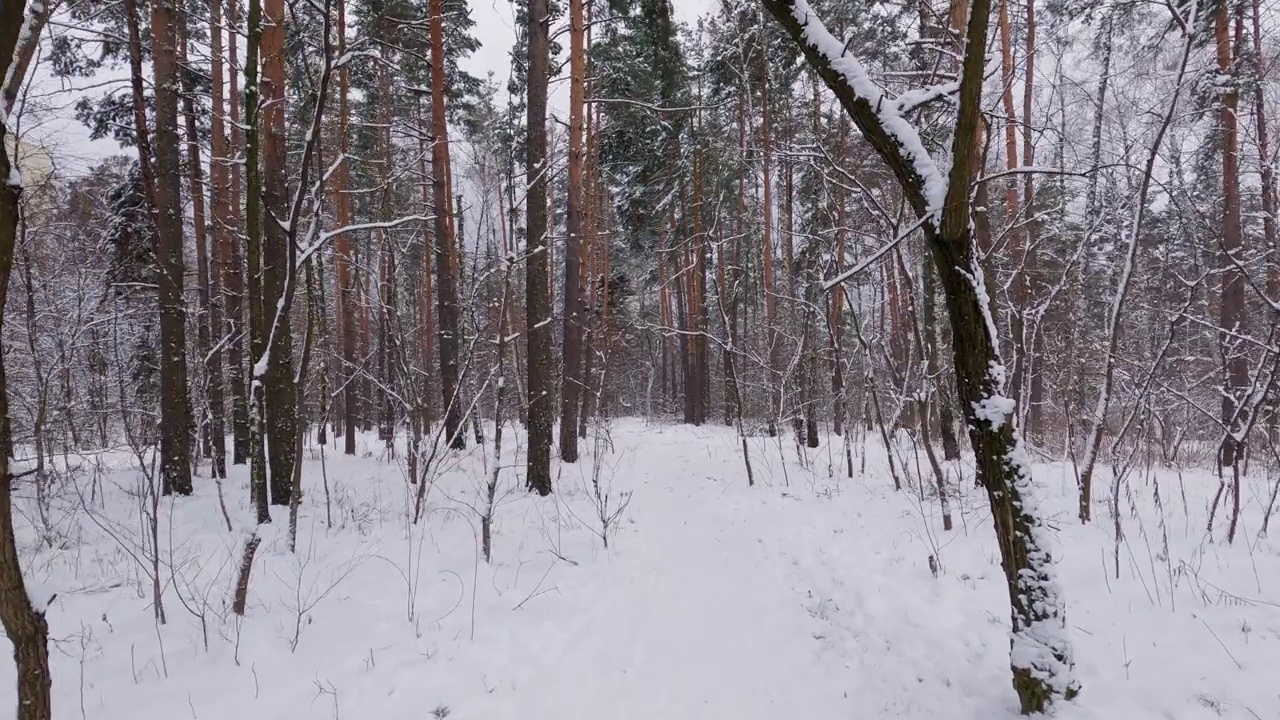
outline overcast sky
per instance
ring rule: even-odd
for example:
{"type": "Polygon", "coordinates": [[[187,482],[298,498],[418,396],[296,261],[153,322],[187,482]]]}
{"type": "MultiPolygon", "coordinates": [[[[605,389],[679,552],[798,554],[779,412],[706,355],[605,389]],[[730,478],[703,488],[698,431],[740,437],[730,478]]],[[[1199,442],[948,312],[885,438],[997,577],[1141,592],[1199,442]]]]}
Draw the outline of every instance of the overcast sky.
{"type": "MultiPolygon", "coordinates": [[[[103,72],[94,78],[69,81],[52,77],[45,66],[36,65],[31,90],[34,104],[44,108],[43,113],[22,113],[20,130],[29,141],[50,147],[61,172],[73,175],[87,170],[103,157],[127,151],[123,150],[112,140],[90,141],[88,130],[74,116],[74,103],[86,94],[100,95],[104,90],[104,81],[116,80],[116,92],[126,91],[127,68],[120,68],[113,72],[103,72]]],[[[509,53],[515,38],[513,0],[471,0],[472,16],[476,24],[473,32],[483,46],[463,63],[464,69],[482,78],[492,71],[500,87],[504,90],[509,72],[509,53]]],[[[677,21],[692,25],[698,17],[711,11],[717,0],[672,0],[677,21]]],[[[567,102],[568,83],[553,84],[551,103],[553,112],[560,114],[567,102]]]]}
{"type": "MultiPolygon", "coordinates": [[[[476,22],[474,34],[484,46],[463,65],[470,72],[483,78],[490,70],[504,86],[509,68],[509,51],[515,40],[514,17],[514,4],[509,0],[471,0],[472,19],[476,22]]],[[[716,0],[671,0],[677,20],[692,26],[698,17],[710,12],[716,6],[716,0]]],[[[567,40],[561,43],[567,45],[567,40]]]]}

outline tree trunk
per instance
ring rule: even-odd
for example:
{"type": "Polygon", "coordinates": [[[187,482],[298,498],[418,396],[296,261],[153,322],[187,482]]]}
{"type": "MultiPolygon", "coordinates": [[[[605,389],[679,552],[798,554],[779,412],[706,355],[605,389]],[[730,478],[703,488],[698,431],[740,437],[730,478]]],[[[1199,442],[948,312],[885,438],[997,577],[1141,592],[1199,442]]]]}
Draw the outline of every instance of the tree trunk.
{"type": "MultiPolygon", "coordinates": [[[[1245,394],[1249,384],[1249,361],[1242,339],[1247,329],[1245,298],[1246,278],[1240,269],[1246,261],[1241,224],[1237,112],[1239,95],[1235,82],[1234,61],[1230,32],[1228,3],[1220,3],[1215,16],[1215,46],[1219,72],[1227,84],[1218,117],[1221,135],[1223,203],[1222,230],[1223,273],[1220,312],[1220,344],[1224,366],[1221,416],[1225,431],[1218,460],[1222,467],[1230,467],[1237,462],[1243,438],[1236,438],[1236,432],[1247,424],[1245,394]]],[[[1237,16],[1236,36],[1241,34],[1242,20],[1237,16]]]]}
{"type": "Polygon", "coordinates": [[[177,59],[177,13],[173,0],[154,0],[151,4],[151,29],[154,37],[152,61],[154,74],[155,140],[155,166],[153,199],[156,225],[155,244],[160,325],[160,365],[161,387],[160,427],[160,469],[163,493],[192,494],[190,411],[187,389],[183,245],[180,157],[178,133],[178,89],[180,81],[177,59]]]}
{"type": "Polygon", "coordinates": [[[767,414],[768,432],[771,437],[777,434],[777,421],[781,404],[781,391],[779,385],[779,378],[781,371],[781,348],[779,342],[776,321],[776,302],[773,267],[773,226],[772,167],[772,135],[768,71],[766,66],[764,86],[761,93],[762,119],[761,139],[762,149],[763,225],[761,242],[763,295],[765,318],[765,340],[768,363],[767,367],[769,398],[767,414]]]}
{"type": "MultiPolygon", "coordinates": [[[[288,507],[292,490],[298,418],[297,395],[293,382],[293,343],[289,313],[277,313],[276,309],[283,300],[295,262],[296,250],[283,224],[288,218],[286,175],[287,151],[285,121],[285,0],[266,0],[263,8],[261,93],[263,98],[260,132],[262,136],[264,195],[261,303],[263,341],[270,344],[263,380],[267,428],[266,432],[271,504],[288,507]]],[[[260,363],[261,357],[255,354],[254,363],[260,363]]]]}
{"type": "Polygon", "coordinates": [[[28,7],[24,18],[22,7],[14,5],[16,14],[12,19],[10,29],[17,34],[15,38],[15,46],[11,52],[12,60],[8,74],[0,74],[0,79],[4,80],[3,87],[0,87],[0,117],[7,117],[11,114],[16,103],[16,99],[26,78],[26,74],[31,61],[34,57],[44,28],[53,12],[60,4],[58,0],[49,0],[45,2],[35,2],[28,7]]]}
{"type": "MultiPolygon", "coordinates": [[[[242,235],[246,227],[247,209],[240,215],[244,175],[241,162],[231,162],[230,167],[228,249],[227,262],[223,265],[224,281],[225,315],[228,339],[226,356],[227,383],[231,390],[232,406],[233,463],[243,465],[249,462],[249,406],[245,343],[248,334],[244,247],[242,235]]],[[[226,31],[229,90],[228,94],[230,137],[229,158],[239,156],[246,148],[239,82],[239,0],[228,0],[226,31]]]]}
{"type": "Polygon", "coordinates": [[[231,160],[228,151],[224,94],[223,26],[222,0],[209,0],[212,86],[210,179],[212,215],[211,262],[208,272],[209,282],[209,325],[214,346],[209,358],[209,396],[213,441],[213,473],[216,478],[226,478],[226,447],[225,394],[223,375],[224,338],[229,331],[223,316],[222,280],[225,269],[232,261],[232,245],[235,241],[232,231],[232,210],[229,203],[228,166],[231,160]]]}
{"type": "MultiPolygon", "coordinates": [[[[8,399],[2,352],[0,355],[0,621],[12,645],[17,677],[15,720],[51,720],[51,679],[47,646],[48,630],[42,607],[36,607],[24,581],[16,541],[12,510],[12,478],[9,465],[8,399]]],[[[12,271],[22,189],[20,176],[10,164],[6,122],[0,122],[0,310],[5,306],[10,275],[12,271]]],[[[23,22],[25,0],[0,0],[0,78],[7,77],[23,22]]],[[[15,70],[16,82],[20,84],[23,78],[15,70]]],[[[0,312],[0,330],[3,324],[4,313],[0,312]]]]}
{"type": "MultiPolygon", "coordinates": [[[[354,313],[353,250],[351,233],[342,233],[335,238],[336,289],[338,325],[341,338],[341,373],[339,378],[342,394],[344,453],[353,457],[356,453],[357,403],[355,368],[356,342],[356,329],[354,313]]],[[[352,221],[352,210],[349,189],[349,164],[346,158],[349,151],[349,68],[344,64],[338,70],[338,109],[337,144],[343,159],[333,174],[337,227],[348,227],[352,221]]],[[[346,53],[346,29],[345,0],[337,0],[337,53],[340,58],[346,53]]]]}
{"type": "MultiPolygon", "coordinates": [[[[1045,386],[1044,375],[1039,366],[1043,340],[1039,319],[1035,319],[1031,326],[1024,329],[1024,336],[1029,332],[1032,337],[1024,339],[1024,351],[1023,370],[1027,387],[1017,399],[1020,403],[1024,397],[1027,401],[1022,416],[1026,421],[1026,433],[1034,442],[1040,438],[1042,430],[1045,386]]],[[[1039,240],[1040,223],[1035,205],[1035,173],[1028,172],[1023,175],[1023,207],[1026,214],[1024,256],[1022,260],[1022,286],[1026,294],[1025,302],[1030,306],[1038,302],[1041,296],[1037,245],[1039,240]]],[[[1022,163],[1024,167],[1035,167],[1035,158],[1032,126],[1033,116],[1036,34],[1035,0],[1026,0],[1025,15],[1026,21],[1025,30],[1024,87],[1022,115],[1023,139],[1022,163]]],[[[1032,311],[1032,307],[1023,308],[1024,314],[1032,311]]]]}
{"type": "Polygon", "coordinates": [[[1260,80],[1265,72],[1262,62],[1264,49],[1259,0],[1252,0],[1253,59],[1256,78],[1254,85],[1254,113],[1259,161],[1265,249],[1267,258],[1266,271],[1267,296],[1274,302],[1280,299],[1280,249],[1277,242],[1277,197],[1272,154],[1264,98],[1264,84],[1260,80]]]}
{"type": "MultiPolygon", "coordinates": [[[[214,268],[217,264],[210,249],[216,250],[210,239],[205,202],[206,188],[202,166],[195,108],[193,73],[188,64],[188,39],[185,20],[177,24],[183,115],[185,125],[187,160],[187,176],[192,205],[193,224],[196,243],[198,290],[197,344],[196,353],[205,369],[205,396],[198,423],[203,453],[210,458],[211,475],[216,478],[225,478],[225,438],[222,415],[220,351],[214,354],[211,338],[214,318],[212,308],[214,268]]],[[[211,35],[216,36],[218,31],[211,28],[211,35]]]]}
{"type": "MultiPolygon", "coordinates": [[[[434,293],[432,278],[434,264],[434,226],[423,227],[423,243],[424,249],[420,269],[421,282],[417,284],[419,324],[419,344],[421,379],[421,401],[422,427],[424,431],[435,421],[434,406],[432,400],[432,384],[429,370],[435,355],[435,326],[432,308],[434,293]]],[[[422,118],[420,103],[415,102],[416,121],[420,130],[419,149],[419,171],[422,177],[421,187],[423,214],[429,216],[433,202],[426,159],[430,154],[428,137],[429,131],[422,118]]]]}
{"type": "Polygon", "coordinates": [[[430,30],[432,66],[432,161],[434,220],[436,240],[436,276],[442,399],[445,405],[445,428],[449,446],[455,449],[464,449],[467,440],[462,430],[463,410],[459,379],[460,315],[456,282],[459,270],[451,206],[452,193],[449,187],[449,146],[446,110],[443,24],[444,20],[443,0],[431,0],[430,30]]]}
{"type": "Polygon", "coordinates": [[[528,46],[527,125],[528,138],[526,153],[528,187],[527,196],[526,323],[528,340],[527,365],[529,406],[528,417],[527,486],[544,496],[551,494],[550,455],[555,388],[552,378],[552,335],[550,325],[547,202],[546,134],[547,92],[549,77],[549,57],[547,0],[528,0],[528,46]]]}
{"type": "MultiPolygon", "coordinates": [[[[250,356],[253,360],[249,402],[249,437],[250,491],[258,525],[271,522],[268,504],[268,471],[265,445],[267,428],[264,387],[266,368],[262,367],[267,344],[263,303],[263,282],[261,274],[263,234],[262,179],[259,142],[261,121],[260,114],[258,64],[263,35],[261,0],[249,0],[244,92],[246,192],[245,213],[246,223],[247,289],[250,356]]],[[[253,551],[247,548],[242,573],[246,589],[253,551]]]]}
{"type": "Polygon", "coordinates": [[[564,257],[563,336],[560,431],[559,436],[560,459],[564,462],[576,462],[578,458],[578,416],[582,384],[582,345],[583,327],[580,256],[583,221],[583,185],[585,83],[584,0],[569,0],[570,16],[570,80],[567,201],[566,234],[564,257]]]}
{"type": "MultiPolygon", "coordinates": [[[[392,368],[398,355],[395,349],[397,335],[396,324],[396,274],[395,253],[389,227],[377,230],[379,241],[378,306],[378,332],[376,358],[378,379],[378,435],[390,457],[394,457],[395,445],[395,420],[396,374],[392,368]]],[[[380,192],[378,219],[388,223],[392,218],[391,196],[394,159],[394,147],[392,142],[393,100],[391,74],[392,61],[387,52],[387,45],[383,42],[381,55],[377,68],[378,97],[377,102],[378,122],[376,147],[380,155],[378,165],[380,192]]],[[[390,16],[379,18],[380,32],[384,41],[389,41],[390,16]]]]}

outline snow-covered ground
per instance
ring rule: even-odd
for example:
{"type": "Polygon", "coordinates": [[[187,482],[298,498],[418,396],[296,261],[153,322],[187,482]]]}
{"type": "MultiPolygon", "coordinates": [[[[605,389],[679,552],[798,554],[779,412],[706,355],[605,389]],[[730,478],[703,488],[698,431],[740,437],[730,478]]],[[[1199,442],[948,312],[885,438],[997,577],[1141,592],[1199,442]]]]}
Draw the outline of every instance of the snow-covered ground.
{"type": "MultiPolygon", "coordinates": [[[[855,477],[845,477],[839,437],[800,460],[791,441],[750,440],[756,487],[748,487],[738,440],[730,429],[655,425],[628,419],[615,422],[599,453],[598,480],[613,509],[626,503],[605,549],[592,488],[594,442],[577,465],[557,465],[557,494],[545,499],[523,493],[523,454],[503,457],[491,566],[480,557],[478,507],[490,447],[448,461],[427,496],[428,512],[416,527],[408,522],[412,499],[402,461],[384,458],[375,437],[361,438],[362,457],[346,458],[308,448],[297,554],[288,552],[283,508],[256,557],[245,617],[229,613],[231,594],[245,527],[228,531],[214,481],[199,478],[195,497],[160,503],[160,557],[166,625],[154,621],[149,561],[129,455],[124,453],[86,458],[41,518],[29,496],[19,507],[28,577],[58,594],[49,609],[56,717],[96,719],[538,720],[817,720],[877,717],[982,720],[1017,716],[1008,670],[1008,604],[985,497],[968,479],[954,481],[956,530],[944,532],[936,500],[911,486],[895,492],[877,436],[855,440],[855,477]],[[326,522],[325,482],[333,525],[326,522]]],[[[1075,480],[1069,465],[1042,464],[1034,472],[1051,508],[1082,695],[1057,715],[1084,719],[1280,718],[1280,543],[1258,537],[1267,479],[1247,480],[1240,536],[1228,547],[1223,516],[1210,543],[1204,528],[1217,480],[1205,473],[1139,469],[1122,494],[1119,577],[1105,468],[1092,526],[1075,521],[1075,480]]],[[[247,469],[236,466],[222,488],[233,524],[248,519],[247,469]]],[[[1,663],[0,708],[13,708],[13,668],[1,663]]]]}

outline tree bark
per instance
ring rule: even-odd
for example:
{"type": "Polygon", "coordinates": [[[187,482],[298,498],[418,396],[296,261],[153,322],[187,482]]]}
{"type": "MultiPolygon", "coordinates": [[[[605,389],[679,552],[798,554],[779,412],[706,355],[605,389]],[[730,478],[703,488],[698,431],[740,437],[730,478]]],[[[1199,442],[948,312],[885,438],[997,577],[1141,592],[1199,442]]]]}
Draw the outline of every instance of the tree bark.
{"type": "MultiPolygon", "coordinates": [[[[248,463],[250,441],[249,388],[245,373],[247,356],[245,342],[248,335],[246,286],[245,281],[245,252],[242,231],[247,228],[248,207],[240,217],[242,191],[244,176],[241,162],[232,162],[230,166],[229,212],[232,224],[228,227],[229,251],[223,268],[228,340],[226,357],[227,377],[232,399],[233,463],[241,465],[248,463]]],[[[237,156],[246,146],[238,76],[240,71],[238,58],[239,20],[239,0],[228,0],[226,37],[227,43],[230,125],[230,156],[237,156]]]]}
{"type": "Polygon", "coordinates": [[[452,194],[449,185],[449,145],[447,121],[443,26],[444,22],[443,0],[431,0],[430,30],[432,66],[432,162],[434,221],[436,240],[436,276],[442,399],[445,406],[445,428],[449,447],[456,449],[465,448],[466,438],[462,431],[463,407],[459,378],[460,315],[457,284],[459,269],[451,206],[452,194]]]}
{"type": "MultiPolygon", "coordinates": [[[[249,0],[244,92],[245,134],[246,200],[245,206],[246,228],[247,284],[250,356],[253,360],[250,383],[249,436],[250,491],[258,525],[271,522],[268,504],[268,470],[265,444],[267,428],[264,386],[266,371],[263,361],[267,346],[267,335],[263,307],[263,281],[261,273],[263,236],[262,177],[260,162],[260,147],[259,56],[262,45],[262,13],[261,0],[249,0]]],[[[246,586],[253,551],[247,550],[243,570],[246,586]]]]}
{"type": "Polygon", "coordinates": [[[578,416],[582,386],[582,343],[581,250],[583,219],[583,179],[585,83],[584,0],[569,0],[570,20],[570,78],[567,209],[564,260],[563,337],[559,448],[562,462],[576,462],[578,458],[578,416]]]}
{"type": "Polygon", "coordinates": [[[529,406],[528,417],[527,486],[543,496],[551,494],[550,453],[555,388],[552,379],[552,337],[550,325],[547,201],[546,134],[547,95],[549,76],[549,53],[547,0],[529,0],[528,19],[527,147],[526,152],[527,190],[526,324],[528,340],[527,365],[529,406]]]}
{"type": "MultiPolygon", "coordinates": [[[[336,290],[338,325],[341,338],[341,372],[339,381],[342,391],[344,454],[352,456],[356,455],[357,403],[355,368],[356,342],[356,326],[354,313],[353,250],[351,233],[342,233],[335,238],[336,290]]],[[[342,159],[333,175],[336,218],[338,227],[348,227],[352,221],[352,210],[349,189],[349,165],[347,159],[349,149],[349,68],[344,64],[338,70],[338,108],[337,143],[342,159]]],[[[337,26],[337,53],[340,58],[346,53],[346,0],[336,0],[337,26]]]]}
{"type": "MultiPolygon", "coordinates": [[[[0,353],[0,621],[12,645],[17,677],[16,720],[51,720],[51,680],[48,655],[48,628],[42,607],[35,606],[23,577],[16,541],[12,509],[12,481],[9,460],[12,439],[9,435],[7,386],[2,353],[0,353]]],[[[8,154],[6,112],[0,112],[0,310],[5,306],[14,257],[22,190],[21,179],[8,154]]],[[[11,77],[16,85],[22,82],[21,67],[15,68],[12,76],[8,75],[22,28],[25,0],[0,0],[0,78],[11,77]]],[[[0,311],[0,331],[3,325],[4,313],[0,311]]]]}
{"type": "Polygon", "coordinates": [[[1257,146],[1259,161],[1265,248],[1267,252],[1266,277],[1267,295],[1273,302],[1280,298],[1280,249],[1277,242],[1277,196],[1272,154],[1262,78],[1265,71],[1262,65],[1264,47],[1259,0],[1251,0],[1254,72],[1254,112],[1257,146]]]}
{"type": "Polygon", "coordinates": [[[155,154],[153,197],[156,227],[155,239],[160,327],[160,366],[161,388],[160,426],[160,469],[163,493],[192,494],[190,405],[187,390],[183,243],[180,157],[178,133],[178,90],[180,82],[177,58],[178,35],[176,26],[178,15],[173,0],[154,0],[151,4],[151,28],[154,38],[152,60],[154,74],[155,154]]]}
{"type": "Polygon", "coordinates": [[[224,337],[229,333],[223,314],[222,280],[225,269],[232,261],[232,245],[235,239],[232,235],[228,172],[229,159],[224,93],[223,22],[222,0],[209,0],[212,88],[210,128],[211,134],[210,170],[212,218],[211,237],[211,263],[208,270],[209,284],[209,325],[214,346],[209,358],[209,398],[212,423],[214,472],[215,477],[226,478],[226,451],[225,388],[223,380],[224,337]]]}
{"type": "MultiPolygon", "coordinates": [[[[1247,312],[1245,304],[1246,279],[1240,268],[1245,261],[1240,207],[1238,119],[1239,92],[1235,83],[1234,60],[1230,31],[1229,5],[1224,2],[1219,5],[1215,17],[1215,46],[1219,72],[1226,80],[1227,88],[1221,100],[1218,121],[1221,134],[1223,203],[1222,232],[1223,271],[1220,312],[1220,345],[1222,353],[1224,374],[1221,411],[1222,422],[1226,429],[1219,454],[1219,462],[1222,467],[1230,467],[1237,461],[1243,440],[1235,435],[1249,421],[1243,415],[1247,407],[1244,396],[1249,384],[1249,361],[1241,340],[1247,329],[1247,312]]],[[[1243,20],[1237,15],[1237,37],[1241,34],[1243,20]]]]}
{"type": "MultiPolygon", "coordinates": [[[[287,151],[285,123],[285,5],[283,0],[266,0],[263,6],[261,95],[263,99],[261,120],[264,199],[261,304],[263,341],[270,344],[263,380],[267,427],[266,431],[271,504],[289,506],[296,455],[298,409],[297,394],[293,382],[293,341],[289,313],[279,313],[275,310],[284,299],[290,276],[294,271],[296,249],[283,225],[288,219],[286,176],[287,151]]],[[[255,354],[254,363],[260,363],[261,357],[255,354]]]]}
{"type": "MultiPolygon", "coordinates": [[[[203,171],[195,110],[193,72],[188,63],[188,36],[185,20],[177,24],[179,62],[181,79],[183,115],[187,156],[187,178],[191,200],[196,246],[198,289],[196,354],[205,368],[205,396],[198,423],[203,452],[210,458],[211,476],[225,479],[225,437],[222,413],[220,352],[213,352],[212,336],[215,326],[212,306],[215,268],[216,232],[211,243],[205,200],[206,186],[203,171]]],[[[218,37],[218,30],[211,28],[211,36],[218,37]]],[[[211,180],[214,174],[211,161],[211,180]]]]}
{"type": "Polygon", "coordinates": [[[16,36],[15,45],[12,51],[11,71],[7,74],[0,74],[0,78],[6,81],[0,91],[0,118],[7,117],[12,113],[31,61],[39,44],[39,38],[52,13],[61,4],[56,0],[48,0],[44,2],[35,2],[26,9],[26,16],[22,16],[23,10],[20,6],[11,22],[14,33],[25,27],[25,30],[16,36]]]}
{"type": "Polygon", "coordinates": [[[766,62],[764,84],[761,92],[762,122],[761,130],[763,213],[763,224],[761,241],[763,296],[765,319],[765,336],[769,398],[767,414],[768,432],[771,437],[777,435],[777,421],[781,404],[780,376],[781,370],[781,348],[779,344],[776,315],[776,301],[773,266],[773,232],[772,159],[771,95],[768,79],[768,66],[766,62]]]}

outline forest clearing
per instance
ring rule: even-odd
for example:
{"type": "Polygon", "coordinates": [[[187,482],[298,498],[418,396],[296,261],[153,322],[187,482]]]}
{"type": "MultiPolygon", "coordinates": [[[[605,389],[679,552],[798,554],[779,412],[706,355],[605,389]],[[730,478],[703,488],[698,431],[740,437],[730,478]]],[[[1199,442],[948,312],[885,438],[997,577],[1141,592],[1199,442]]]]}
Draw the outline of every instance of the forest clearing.
{"type": "Polygon", "coordinates": [[[1280,549],[1269,535],[1280,495],[1280,205],[1275,182],[1280,13],[1269,0],[0,0],[0,619],[14,662],[0,668],[0,707],[20,720],[151,718],[671,718],[1056,717],[1280,720],[1280,549]]]}

